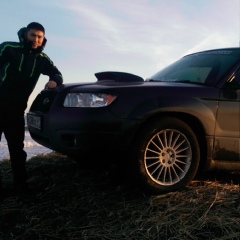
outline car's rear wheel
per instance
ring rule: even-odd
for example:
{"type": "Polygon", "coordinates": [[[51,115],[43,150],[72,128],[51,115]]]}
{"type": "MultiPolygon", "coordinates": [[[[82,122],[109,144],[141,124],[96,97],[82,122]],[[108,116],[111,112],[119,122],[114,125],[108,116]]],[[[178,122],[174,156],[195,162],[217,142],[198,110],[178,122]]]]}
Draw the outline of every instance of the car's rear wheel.
{"type": "Polygon", "coordinates": [[[170,117],[166,118],[156,118],[144,127],[137,138],[135,151],[137,159],[137,171],[140,178],[141,186],[143,186],[145,190],[156,194],[165,192],[176,191],[188,185],[194,177],[198,169],[200,158],[200,150],[196,135],[188,125],[179,119],[170,117]]]}

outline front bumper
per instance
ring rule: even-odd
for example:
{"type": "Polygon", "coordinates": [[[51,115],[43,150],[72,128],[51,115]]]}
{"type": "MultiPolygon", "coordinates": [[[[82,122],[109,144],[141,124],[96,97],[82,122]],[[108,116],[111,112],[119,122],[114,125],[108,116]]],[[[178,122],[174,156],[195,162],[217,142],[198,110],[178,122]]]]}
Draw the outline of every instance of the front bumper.
{"type": "Polygon", "coordinates": [[[138,123],[136,120],[124,119],[118,118],[114,116],[106,109],[87,109],[63,108],[53,109],[48,113],[32,112],[31,111],[27,114],[28,118],[34,116],[41,120],[40,127],[35,127],[31,125],[28,125],[29,131],[32,138],[41,145],[69,156],[79,156],[83,153],[94,152],[107,152],[120,153],[125,151],[130,145],[138,127],[138,123]]]}

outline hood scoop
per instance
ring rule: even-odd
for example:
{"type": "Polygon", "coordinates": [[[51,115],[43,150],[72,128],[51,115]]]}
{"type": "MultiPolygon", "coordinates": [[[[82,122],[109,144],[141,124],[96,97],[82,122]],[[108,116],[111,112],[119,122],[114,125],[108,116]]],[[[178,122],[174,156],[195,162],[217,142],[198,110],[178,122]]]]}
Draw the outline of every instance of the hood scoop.
{"type": "Polygon", "coordinates": [[[109,80],[117,82],[142,82],[145,80],[139,76],[130,73],[122,72],[106,71],[108,72],[103,72],[95,73],[95,75],[99,82],[100,81],[109,81],[109,80]]]}

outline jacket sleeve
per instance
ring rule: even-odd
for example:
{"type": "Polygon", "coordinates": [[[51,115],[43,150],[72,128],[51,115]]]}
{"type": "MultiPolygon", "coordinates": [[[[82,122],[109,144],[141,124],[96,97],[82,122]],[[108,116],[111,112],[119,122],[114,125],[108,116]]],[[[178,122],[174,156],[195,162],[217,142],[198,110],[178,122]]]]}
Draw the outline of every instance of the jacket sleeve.
{"type": "Polygon", "coordinates": [[[46,63],[43,69],[42,74],[50,76],[49,77],[49,81],[51,80],[56,82],[59,86],[60,85],[63,83],[63,78],[61,73],[58,69],[48,57],[46,55],[46,63]]]}
{"type": "Polygon", "coordinates": [[[5,65],[8,60],[7,59],[7,50],[6,52],[7,47],[7,43],[5,43],[7,42],[0,44],[0,69],[5,65]]]}
{"type": "Polygon", "coordinates": [[[5,42],[1,44],[0,45],[0,87],[2,84],[5,73],[5,68],[7,67],[9,60],[8,61],[7,45],[9,45],[5,42]]]}

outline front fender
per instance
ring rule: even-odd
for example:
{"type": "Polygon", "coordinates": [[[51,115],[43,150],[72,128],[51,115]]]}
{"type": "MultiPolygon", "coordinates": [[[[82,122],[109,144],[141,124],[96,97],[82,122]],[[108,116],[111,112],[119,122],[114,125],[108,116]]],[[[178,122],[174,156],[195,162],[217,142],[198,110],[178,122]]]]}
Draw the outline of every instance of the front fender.
{"type": "Polygon", "coordinates": [[[217,100],[211,101],[213,100],[196,99],[185,97],[186,98],[181,97],[181,98],[168,99],[166,98],[150,99],[141,102],[133,108],[131,112],[129,113],[128,118],[134,119],[138,118],[139,119],[147,119],[154,116],[159,114],[163,115],[164,113],[168,114],[169,113],[182,114],[189,115],[199,120],[202,124],[205,130],[207,135],[213,135],[215,127],[215,121],[217,110],[218,102],[217,100]]]}

